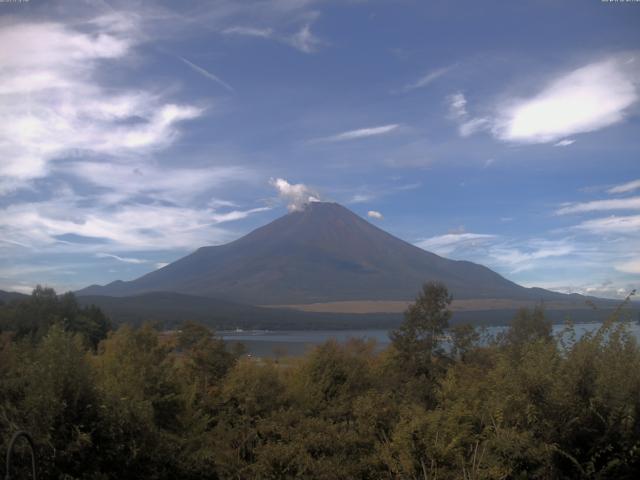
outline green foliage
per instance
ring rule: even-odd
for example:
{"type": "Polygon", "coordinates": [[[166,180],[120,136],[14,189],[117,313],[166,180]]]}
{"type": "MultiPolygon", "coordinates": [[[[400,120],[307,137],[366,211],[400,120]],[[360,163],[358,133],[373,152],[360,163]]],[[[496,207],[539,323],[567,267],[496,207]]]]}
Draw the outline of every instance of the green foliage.
{"type": "Polygon", "coordinates": [[[560,340],[553,338],[542,308],[519,312],[512,325],[497,341],[484,342],[470,325],[448,329],[448,351],[442,341],[449,318],[449,296],[442,285],[428,284],[406,315],[405,324],[394,333],[394,344],[380,353],[372,343],[356,340],[341,344],[331,340],[298,359],[253,359],[231,350],[207,328],[186,322],[178,332],[159,332],[147,325],[135,329],[127,326],[94,338],[84,318],[100,319],[99,314],[78,307],[72,296],[61,296],[40,287],[24,306],[1,307],[4,331],[0,336],[0,442],[6,442],[15,429],[27,429],[36,440],[40,478],[65,479],[264,479],[315,478],[326,479],[635,479],[640,471],[640,348],[618,312],[594,333],[578,339],[570,324],[560,340]],[[22,330],[16,329],[16,319],[26,320],[22,330]]]}
{"type": "Polygon", "coordinates": [[[186,355],[184,366],[192,382],[197,385],[204,395],[214,383],[222,378],[233,365],[242,352],[232,352],[227,349],[223,340],[217,338],[207,327],[191,322],[186,322],[181,328],[177,337],[177,348],[186,355]]]}
{"type": "Polygon", "coordinates": [[[450,331],[451,339],[451,356],[464,362],[478,345],[480,339],[480,335],[472,325],[468,324],[462,324],[451,327],[450,331]]]}
{"type": "Polygon", "coordinates": [[[38,285],[33,291],[32,295],[25,300],[15,300],[5,305],[0,304],[0,332],[10,332],[15,339],[28,338],[35,342],[44,337],[53,325],[59,324],[67,331],[81,334],[92,348],[96,348],[100,340],[104,339],[111,328],[110,320],[96,306],[80,307],[73,293],[69,292],[59,297],[54,290],[38,285]]]}
{"type": "Polygon", "coordinates": [[[32,434],[38,447],[38,462],[44,478],[55,478],[55,473],[61,471],[72,477],[80,477],[83,470],[95,460],[96,452],[90,437],[98,425],[97,394],[83,340],[79,335],[66,332],[59,326],[52,326],[46,335],[35,347],[23,342],[19,344],[5,344],[3,350],[3,364],[0,393],[0,435],[4,443],[16,429],[26,429],[32,434]]]}
{"type": "Polygon", "coordinates": [[[396,330],[392,331],[390,337],[396,350],[407,360],[411,361],[416,358],[425,357],[420,363],[428,364],[432,355],[439,352],[439,338],[448,326],[448,322],[451,317],[451,313],[448,309],[452,299],[444,285],[438,282],[430,282],[423,285],[422,291],[413,304],[409,306],[405,313],[405,322],[396,330]]]}
{"type": "Polygon", "coordinates": [[[552,340],[552,327],[551,322],[546,320],[545,318],[543,305],[537,305],[532,312],[527,309],[520,309],[503,338],[504,342],[517,350],[530,343],[539,341],[548,342],[552,340]]]}

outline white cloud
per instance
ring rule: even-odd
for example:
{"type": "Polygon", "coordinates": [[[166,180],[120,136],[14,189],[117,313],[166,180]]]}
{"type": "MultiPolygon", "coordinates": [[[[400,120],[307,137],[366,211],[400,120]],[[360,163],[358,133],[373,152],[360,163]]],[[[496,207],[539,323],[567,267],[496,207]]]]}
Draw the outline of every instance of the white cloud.
{"type": "Polygon", "coordinates": [[[449,109],[449,116],[458,123],[459,134],[464,137],[468,136],[487,127],[489,120],[483,117],[471,117],[467,110],[467,102],[466,98],[462,92],[457,92],[447,97],[447,101],[449,109]]]}
{"type": "Polygon", "coordinates": [[[467,107],[466,109],[467,102],[466,98],[462,92],[458,92],[448,96],[447,99],[449,110],[450,116],[455,119],[464,119],[468,117],[467,107]]]}
{"type": "MultiPolygon", "coordinates": [[[[90,255],[87,265],[95,266],[97,257],[132,264],[152,263],[129,253],[164,250],[187,250],[228,241],[236,236],[221,225],[263,211],[266,207],[247,209],[213,195],[214,189],[254,179],[253,172],[229,162],[224,166],[189,167],[187,161],[179,168],[154,160],[155,154],[175,143],[181,134],[180,123],[203,115],[202,107],[168,101],[167,94],[136,86],[116,86],[106,83],[104,71],[115,72],[122,66],[133,66],[134,49],[146,36],[146,32],[134,17],[113,16],[65,24],[58,22],[5,24],[0,30],[0,56],[3,70],[0,79],[0,115],[11,120],[0,124],[0,194],[34,186],[34,180],[48,178],[29,194],[19,193],[0,206],[0,238],[0,261],[12,265],[20,259],[58,255],[90,255]]],[[[13,273],[11,277],[15,283],[22,275],[41,276],[42,271],[13,273]]],[[[64,271],[55,267],[50,274],[60,276],[64,271]]],[[[11,270],[3,267],[2,274],[9,274],[11,270]]]]}
{"type": "MultiPolygon", "coordinates": [[[[139,195],[145,195],[154,199],[168,201],[182,204],[193,197],[204,193],[211,189],[233,181],[241,181],[252,177],[252,173],[244,168],[237,166],[227,166],[203,168],[180,168],[162,167],[148,162],[130,161],[125,164],[117,163],[83,161],[64,164],[59,167],[59,171],[75,176],[96,186],[110,190],[113,194],[102,197],[104,201],[110,203],[118,202],[139,195]]],[[[221,205],[219,200],[210,205],[214,207],[229,206],[228,204],[221,205]]]]}
{"type": "Polygon", "coordinates": [[[573,139],[563,139],[554,144],[554,146],[563,147],[565,147],[573,144],[576,141],[573,139]]]}
{"type": "Polygon", "coordinates": [[[572,241],[565,239],[556,240],[540,239],[518,240],[505,238],[498,235],[489,234],[467,233],[461,226],[460,231],[429,238],[416,243],[420,248],[445,256],[449,256],[459,259],[472,260],[500,271],[507,271],[512,274],[539,267],[547,259],[570,255],[576,253],[576,246],[572,241]]]}
{"type": "Polygon", "coordinates": [[[102,252],[96,253],[96,257],[101,258],[110,258],[116,260],[120,262],[134,264],[142,264],[147,263],[147,260],[131,257],[124,257],[113,254],[106,253],[102,252]]]}
{"type": "Polygon", "coordinates": [[[492,130],[496,137],[505,141],[523,143],[541,143],[554,142],[572,135],[594,131],[621,122],[626,117],[629,107],[638,101],[638,69],[634,62],[630,62],[625,58],[619,56],[592,63],[560,75],[541,88],[537,94],[528,98],[513,98],[500,106],[492,130]]]}
{"type": "Polygon", "coordinates": [[[572,242],[565,240],[533,240],[528,242],[526,250],[519,248],[515,248],[505,245],[497,246],[491,249],[490,254],[491,258],[498,264],[507,267],[513,273],[531,269],[539,265],[539,261],[550,258],[563,257],[571,254],[576,251],[575,247],[572,242]]]}
{"type": "Polygon", "coordinates": [[[244,218],[265,208],[222,213],[209,208],[187,207],[156,203],[147,204],[128,202],[109,206],[97,205],[88,198],[67,194],[51,200],[40,202],[25,202],[0,209],[0,232],[22,246],[17,246],[1,255],[11,258],[13,252],[24,252],[25,248],[39,253],[66,252],[78,253],[87,252],[104,253],[163,250],[187,250],[231,240],[232,235],[219,226],[223,223],[244,218]]]}
{"type": "Polygon", "coordinates": [[[634,215],[632,216],[613,216],[585,221],[575,226],[574,228],[596,234],[627,234],[640,232],[640,215],[634,215]]]}
{"type": "Polygon", "coordinates": [[[371,210],[367,212],[367,215],[368,217],[376,219],[381,220],[384,218],[382,214],[378,211],[371,210]]]}
{"type": "Polygon", "coordinates": [[[365,203],[370,201],[376,198],[376,196],[372,194],[368,193],[357,193],[352,196],[348,203],[365,203]]]}
{"type": "Polygon", "coordinates": [[[274,36],[274,31],[270,28],[261,28],[241,26],[236,26],[232,27],[229,27],[222,30],[222,34],[239,35],[250,36],[255,37],[266,38],[270,38],[274,36]]]}
{"type": "Polygon", "coordinates": [[[488,122],[488,118],[473,118],[463,122],[459,126],[459,132],[462,137],[466,137],[486,128],[488,122]]]}
{"type": "Polygon", "coordinates": [[[589,283],[585,283],[580,279],[576,279],[570,282],[561,283],[555,282],[530,282],[528,281],[522,282],[522,286],[543,288],[567,294],[576,294],[606,298],[620,299],[626,297],[634,287],[628,283],[624,285],[618,282],[614,282],[609,279],[601,282],[589,283]]]}
{"type": "Polygon", "coordinates": [[[316,141],[335,142],[352,140],[387,134],[397,129],[401,125],[397,124],[389,124],[380,126],[357,129],[344,132],[334,135],[316,140],[316,141]]]}
{"type": "Polygon", "coordinates": [[[233,93],[234,88],[216,75],[205,69],[204,68],[193,63],[183,57],[179,57],[185,64],[198,73],[222,86],[233,93]]]}
{"type": "Polygon", "coordinates": [[[11,292],[16,292],[26,294],[28,295],[33,294],[32,293],[35,288],[35,286],[19,284],[15,285],[12,285],[5,289],[11,292]]]}
{"type": "Polygon", "coordinates": [[[457,250],[463,249],[474,248],[485,245],[496,238],[496,235],[487,234],[467,233],[461,232],[459,233],[451,233],[443,235],[431,237],[420,241],[415,245],[426,250],[431,251],[440,255],[447,255],[457,250]]]}
{"type": "Polygon", "coordinates": [[[423,88],[429,85],[450,71],[452,67],[443,67],[429,72],[415,82],[407,85],[400,90],[404,92],[410,91],[416,89],[423,88]]]}
{"type": "Polygon", "coordinates": [[[80,152],[113,156],[139,155],[170,145],[178,136],[177,123],[202,115],[202,109],[194,106],[164,103],[158,95],[142,90],[108,90],[101,87],[98,78],[98,69],[104,62],[125,59],[137,42],[135,22],[128,17],[117,29],[113,20],[98,19],[73,28],[59,23],[18,23],[0,28],[0,56],[4,73],[0,78],[0,115],[12,121],[0,124],[0,194],[26,186],[31,180],[47,176],[53,162],[80,152]]]}
{"type": "Polygon", "coordinates": [[[216,223],[221,223],[243,219],[255,213],[267,211],[271,209],[270,207],[259,207],[251,209],[242,211],[243,210],[236,210],[228,212],[222,213],[218,213],[212,212],[209,217],[216,223]]]}
{"type": "Polygon", "coordinates": [[[640,196],[621,199],[615,199],[599,200],[580,203],[567,204],[555,211],[555,213],[559,215],[598,211],[623,210],[640,210],[640,196]]]}
{"type": "Polygon", "coordinates": [[[281,178],[272,179],[270,181],[270,183],[278,192],[279,196],[288,202],[287,208],[291,211],[298,211],[303,210],[308,203],[313,202],[318,202],[320,197],[313,189],[303,184],[292,184],[281,178]]]}
{"type": "Polygon", "coordinates": [[[615,269],[621,272],[627,273],[636,274],[640,275],[640,258],[635,258],[625,262],[617,264],[615,267],[615,269]]]}
{"type": "Polygon", "coordinates": [[[627,193],[635,190],[640,188],[640,178],[623,184],[617,185],[607,190],[608,193],[613,194],[627,193]]]}
{"type": "Polygon", "coordinates": [[[309,23],[303,25],[300,30],[286,39],[286,42],[300,51],[306,53],[312,53],[316,51],[322,43],[319,38],[314,35],[311,30],[311,24],[309,23]]]}
{"type": "Polygon", "coordinates": [[[290,46],[304,53],[314,53],[322,46],[323,42],[312,31],[312,22],[317,18],[317,14],[309,14],[307,20],[296,32],[287,34],[283,33],[278,33],[271,28],[248,26],[237,26],[227,27],[221,30],[221,33],[225,35],[232,35],[243,36],[273,40],[290,46]]]}
{"type": "Polygon", "coordinates": [[[164,268],[166,266],[170,264],[167,262],[157,262],[155,265],[156,269],[164,268]]]}

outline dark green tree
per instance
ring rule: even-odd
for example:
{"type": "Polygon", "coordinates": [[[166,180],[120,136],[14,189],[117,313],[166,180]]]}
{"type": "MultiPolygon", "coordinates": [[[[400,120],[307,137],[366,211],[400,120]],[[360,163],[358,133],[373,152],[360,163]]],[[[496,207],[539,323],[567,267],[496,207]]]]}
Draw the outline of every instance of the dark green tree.
{"type": "Polygon", "coordinates": [[[392,331],[390,335],[393,346],[407,368],[412,368],[414,374],[429,374],[433,355],[441,355],[440,343],[441,337],[448,325],[452,313],[449,309],[452,299],[445,285],[439,282],[428,282],[423,285],[422,290],[412,305],[405,311],[403,324],[397,329],[392,331]]]}
{"type": "Polygon", "coordinates": [[[111,322],[102,311],[94,305],[83,307],[79,305],[74,294],[70,292],[58,296],[53,289],[38,285],[33,291],[32,295],[23,299],[12,301],[5,305],[0,305],[0,331],[10,332],[15,339],[26,338],[35,343],[44,337],[53,325],[60,324],[65,331],[81,334],[91,347],[95,349],[100,341],[106,338],[107,334],[111,329],[111,322]]]}
{"type": "Polygon", "coordinates": [[[535,306],[532,311],[525,308],[520,309],[511,323],[510,327],[504,335],[503,340],[507,345],[516,349],[520,349],[521,347],[530,343],[540,341],[547,342],[552,340],[552,325],[550,321],[545,318],[544,306],[541,304],[535,306]]]}
{"type": "Polygon", "coordinates": [[[473,326],[469,324],[454,325],[450,330],[452,344],[451,353],[453,357],[462,361],[466,360],[469,354],[477,345],[480,338],[479,334],[473,326]]]}
{"type": "Polygon", "coordinates": [[[192,376],[192,380],[200,386],[200,390],[204,393],[208,390],[210,385],[223,377],[234,365],[241,352],[237,351],[229,351],[224,341],[216,336],[208,327],[192,322],[185,322],[182,326],[177,337],[177,348],[187,356],[185,365],[188,371],[192,376]]]}

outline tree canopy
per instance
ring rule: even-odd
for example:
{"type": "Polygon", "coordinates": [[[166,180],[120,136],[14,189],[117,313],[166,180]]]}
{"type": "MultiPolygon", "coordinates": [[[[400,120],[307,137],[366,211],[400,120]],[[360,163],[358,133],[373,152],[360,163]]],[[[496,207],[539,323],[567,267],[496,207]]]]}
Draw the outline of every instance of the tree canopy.
{"type": "Polygon", "coordinates": [[[392,334],[393,344],[381,351],[372,343],[357,339],[344,343],[328,341],[299,358],[255,359],[229,347],[205,326],[187,322],[176,332],[160,332],[149,325],[135,328],[124,325],[102,336],[103,316],[92,308],[79,308],[73,297],[40,288],[22,304],[0,305],[0,449],[3,453],[12,432],[22,428],[32,433],[36,444],[40,479],[111,479],[134,478],[169,479],[515,479],[519,478],[636,479],[640,470],[640,349],[627,324],[617,318],[604,322],[596,332],[579,337],[569,324],[560,338],[554,336],[541,308],[519,312],[511,327],[498,338],[482,338],[471,325],[448,328],[450,298],[444,285],[427,283],[405,317],[405,323],[392,334]]]}

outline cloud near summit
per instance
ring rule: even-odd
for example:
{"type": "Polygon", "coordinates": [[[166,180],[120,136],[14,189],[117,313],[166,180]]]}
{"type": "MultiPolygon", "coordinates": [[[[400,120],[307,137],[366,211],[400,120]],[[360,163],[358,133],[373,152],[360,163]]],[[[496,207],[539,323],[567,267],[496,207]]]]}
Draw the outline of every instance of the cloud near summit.
{"type": "Polygon", "coordinates": [[[308,203],[320,201],[320,196],[312,189],[306,185],[302,184],[290,184],[287,180],[280,178],[270,179],[270,183],[277,191],[279,196],[283,199],[287,201],[287,207],[290,212],[303,210],[308,203]]]}

